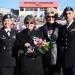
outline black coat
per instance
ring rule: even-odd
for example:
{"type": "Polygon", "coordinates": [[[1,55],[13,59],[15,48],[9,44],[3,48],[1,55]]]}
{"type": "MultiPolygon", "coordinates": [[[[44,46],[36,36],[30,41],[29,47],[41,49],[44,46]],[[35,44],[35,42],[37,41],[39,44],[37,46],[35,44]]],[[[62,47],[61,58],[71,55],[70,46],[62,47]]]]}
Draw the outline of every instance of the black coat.
{"type": "Polygon", "coordinates": [[[13,56],[13,52],[12,48],[16,38],[16,32],[15,31],[11,29],[10,36],[8,36],[8,35],[4,29],[3,27],[0,31],[0,66],[15,66],[16,65],[16,61],[14,57],[13,56]]]}
{"type": "MultiPolygon", "coordinates": [[[[18,60],[18,73],[21,75],[43,75],[43,71],[42,62],[42,58],[39,52],[35,49],[34,48],[34,53],[30,54],[25,55],[27,54],[25,54],[26,50],[26,48],[24,46],[25,43],[27,42],[31,44],[33,44],[32,41],[32,36],[35,35],[29,32],[27,31],[29,30],[24,29],[26,30],[24,30],[17,35],[17,37],[16,44],[14,48],[16,51],[17,54],[21,49],[22,51],[23,49],[24,53],[20,53],[18,60]],[[29,35],[32,34],[31,36],[29,35]]],[[[34,34],[34,31],[33,32],[34,34]]],[[[17,56],[17,55],[16,54],[16,56],[17,56]]]]}
{"type": "MultiPolygon", "coordinates": [[[[50,23],[46,23],[45,25],[40,28],[41,32],[41,33],[44,38],[45,39],[49,42],[55,42],[55,43],[57,46],[57,57],[56,64],[59,68],[61,65],[61,57],[62,59],[61,54],[62,54],[61,47],[61,43],[60,45],[61,41],[61,37],[62,29],[63,29],[61,25],[55,22],[55,23],[51,25],[50,23]],[[48,38],[47,31],[49,28],[53,30],[54,32],[57,28],[58,30],[56,34],[53,33],[51,36],[51,40],[48,38]],[[57,37],[55,36],[58,35],[57,37]]],[[[46,67],[52,64],[50,64],[51,62],[51,49],[49,49],[49,53],[48,51],[44,56],[44,66],[46,67]]]]}
{"type": "Polygon", "coordinates": [[[63,66],[68,67],[75,67],[75,20],[70,26],[67,30],[66,25],[64,25],[63,36],[62,40],[62,44],[63,56],[63,66]]]}

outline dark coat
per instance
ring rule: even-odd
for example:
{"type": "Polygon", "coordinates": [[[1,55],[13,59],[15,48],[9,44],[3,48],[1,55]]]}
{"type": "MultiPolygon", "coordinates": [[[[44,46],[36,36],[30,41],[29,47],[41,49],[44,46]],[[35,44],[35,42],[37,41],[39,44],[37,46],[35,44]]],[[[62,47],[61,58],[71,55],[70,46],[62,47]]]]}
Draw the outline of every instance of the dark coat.
{"type": "MultiPolygon", "coordinates": [[[[43,34],[44,40],[45,38],[48,42],[52,42],[54,44],[55,42],[57,51],[57,57],[56,64],[54,65],[58,65],[59,68],[61,65],[61,57],[62,59],[61,55],[62,51],[61,50],[61,43],[60,45],[61,41],[61,36],[62,26],[59,24],[55,22],[53,25],[51,25],[48,23],[47,23],[43,26],[40,28],[41,32],[42,36],[43,34]],[[51,40],[48,38],[47,31],[49,28],[53,30],[53,32],[51,36],[51,40]],[[57,28],[56,34],[54,34],[54,33],[57,28]]],[[[51,65],[51,49],[49,49],[49,53],[48,51],[44,56],[44,66],[47,66],[51,65]]]]}
{"type": "Polygon", "coordinates": [[[64,25],[63,36],[62,40],[62,44],[63,56],[63,65],[66,67],[75,67],[75,20],[70,26],[67,30],[66,25],[64,25]]]}
{"type": "MultiPolygon", "coordinates": [[[[15,53],[17,53],[21,50],[25,51],[23,52],[25,53],[20,53],[18,60],[18,73],[21,75],[43,75],[43,71],[42,62],[42,58],[39,52],[35,49],[34,48],[34,53],[30,54],[25,55],[27,54],[25,54],[26,50],[26,48],[24,46],[25,43],[27,42],[31,44],[34,44],[32,42],[32,38],[33,34],[29,32],[27,31],[29,30],[24,29],[26,30],[24,30],[18,34],[15,47],[14,49],[18,52],[15,53]],[[32,34],[32,35],[31,36],[31,34],[32,34]]],[[[33,32],[34,34],[34,31],[33,32]]],[[[17,56],[17,55],[16,54],[16,56],[17,56]]]]}
{"type": "Polygon", "coordinates": [[[13,52],[12,48],[16,38],[16,32],[15,31],[11,29],[10,36],[8,36],[8,35],[4,29],[3,27],[0,31],[0,66],[15,66],[16,65],[16,61],[14,57],[13,56],[13,52]]]}

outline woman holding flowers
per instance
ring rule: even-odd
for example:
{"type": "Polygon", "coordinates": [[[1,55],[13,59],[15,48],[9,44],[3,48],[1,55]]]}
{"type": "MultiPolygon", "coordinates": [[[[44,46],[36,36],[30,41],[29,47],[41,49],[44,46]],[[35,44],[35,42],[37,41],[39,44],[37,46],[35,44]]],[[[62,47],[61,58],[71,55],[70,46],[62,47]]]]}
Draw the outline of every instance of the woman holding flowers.
{"type": "Polygon", "coordinates": [[[15,51],[16,55],[17,57],[18,55],[18,64],[17,62],[18,66],[18,75],[44,75],[43,71],[42,60],[41,52],[37,50],[39,49],[37,48],[41,48],[43,41],[41,38],[40,33],[37,32],[39,31],[35,29],[35,20],[33,16],[31,15],[27,15],[24,20],[24,23],[26,27],[26,29],[25,29],[18,34],[16,39],[17,39],[15,43],[15,46],[13,47],[16,52],[15,51]],[[37,44],[39,40],[41,41],[40,44],[40,46],[37,45],[37,44]]]}
{"type": "Polygon", "coordinates": [[[49,47],[50,45],[49,50],[48,52],[44,54],[43,59],[44,65],[44,69],[45,75],[59,75],[60,73],[59,63],[58,65],[59,62],[61,57],[60,58],[61,54],[61,50],[62,49],[58,49],[58,46],[60,48],[60,44],[58,43],[61,43],[57,41],[61,40],[57,38],[61,36],[57,34],[59,34],[59,31],[61,27],[61,25],[59,25],[59,24],[55,22],[56,18],[56,16],[53,10],[48,9],[45,13],[46,23],[45,25],[40,28],[41,32],[43,35],[44,39],[48,42],[49,42],[49,47]]]}

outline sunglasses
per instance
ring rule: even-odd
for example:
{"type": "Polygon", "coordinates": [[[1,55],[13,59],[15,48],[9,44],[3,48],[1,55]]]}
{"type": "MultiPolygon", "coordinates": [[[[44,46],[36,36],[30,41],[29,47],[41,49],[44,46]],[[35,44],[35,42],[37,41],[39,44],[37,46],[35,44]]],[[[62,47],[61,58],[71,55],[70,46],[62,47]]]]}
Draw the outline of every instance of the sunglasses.
{"type": "Polygon", "coordinates": [[[47,18],[55,18],[55,16],[47,16],[47,18]]]}
{"type": "Polygon", "coordinates": [[[35,24],[32,22],[25,22],[25,24],[35,24]]]}
{"type": "Polygon", "coordinates": [[[69,14],[70,15],[73,13],[65,13],[67,16],[69,14]]]}

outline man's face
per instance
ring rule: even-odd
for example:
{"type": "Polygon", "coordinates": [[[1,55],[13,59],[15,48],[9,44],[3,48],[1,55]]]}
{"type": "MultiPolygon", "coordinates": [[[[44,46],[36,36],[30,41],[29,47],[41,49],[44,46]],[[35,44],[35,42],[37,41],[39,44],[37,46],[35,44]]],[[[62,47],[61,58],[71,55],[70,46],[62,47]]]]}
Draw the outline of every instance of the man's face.
{"type": "Polygon", "coordinates": [[[65,15],[65,19],[70,22],[73,18],[74,16],[74,12],[72,11],[66,11],[65,15]]]}
{"type": "Polygon", "coordinates": [[[12,20],[10,19],[5,19],[3,22],[3,26],[6,28],[10,28],[12,24],[12,20]]]}
{"type": "Polygon", "coordinates": [[[54,23],[54,19],[55,20],[54,14],[48,14],[46,20],[46,21],[50,23],[54,23]]]}

